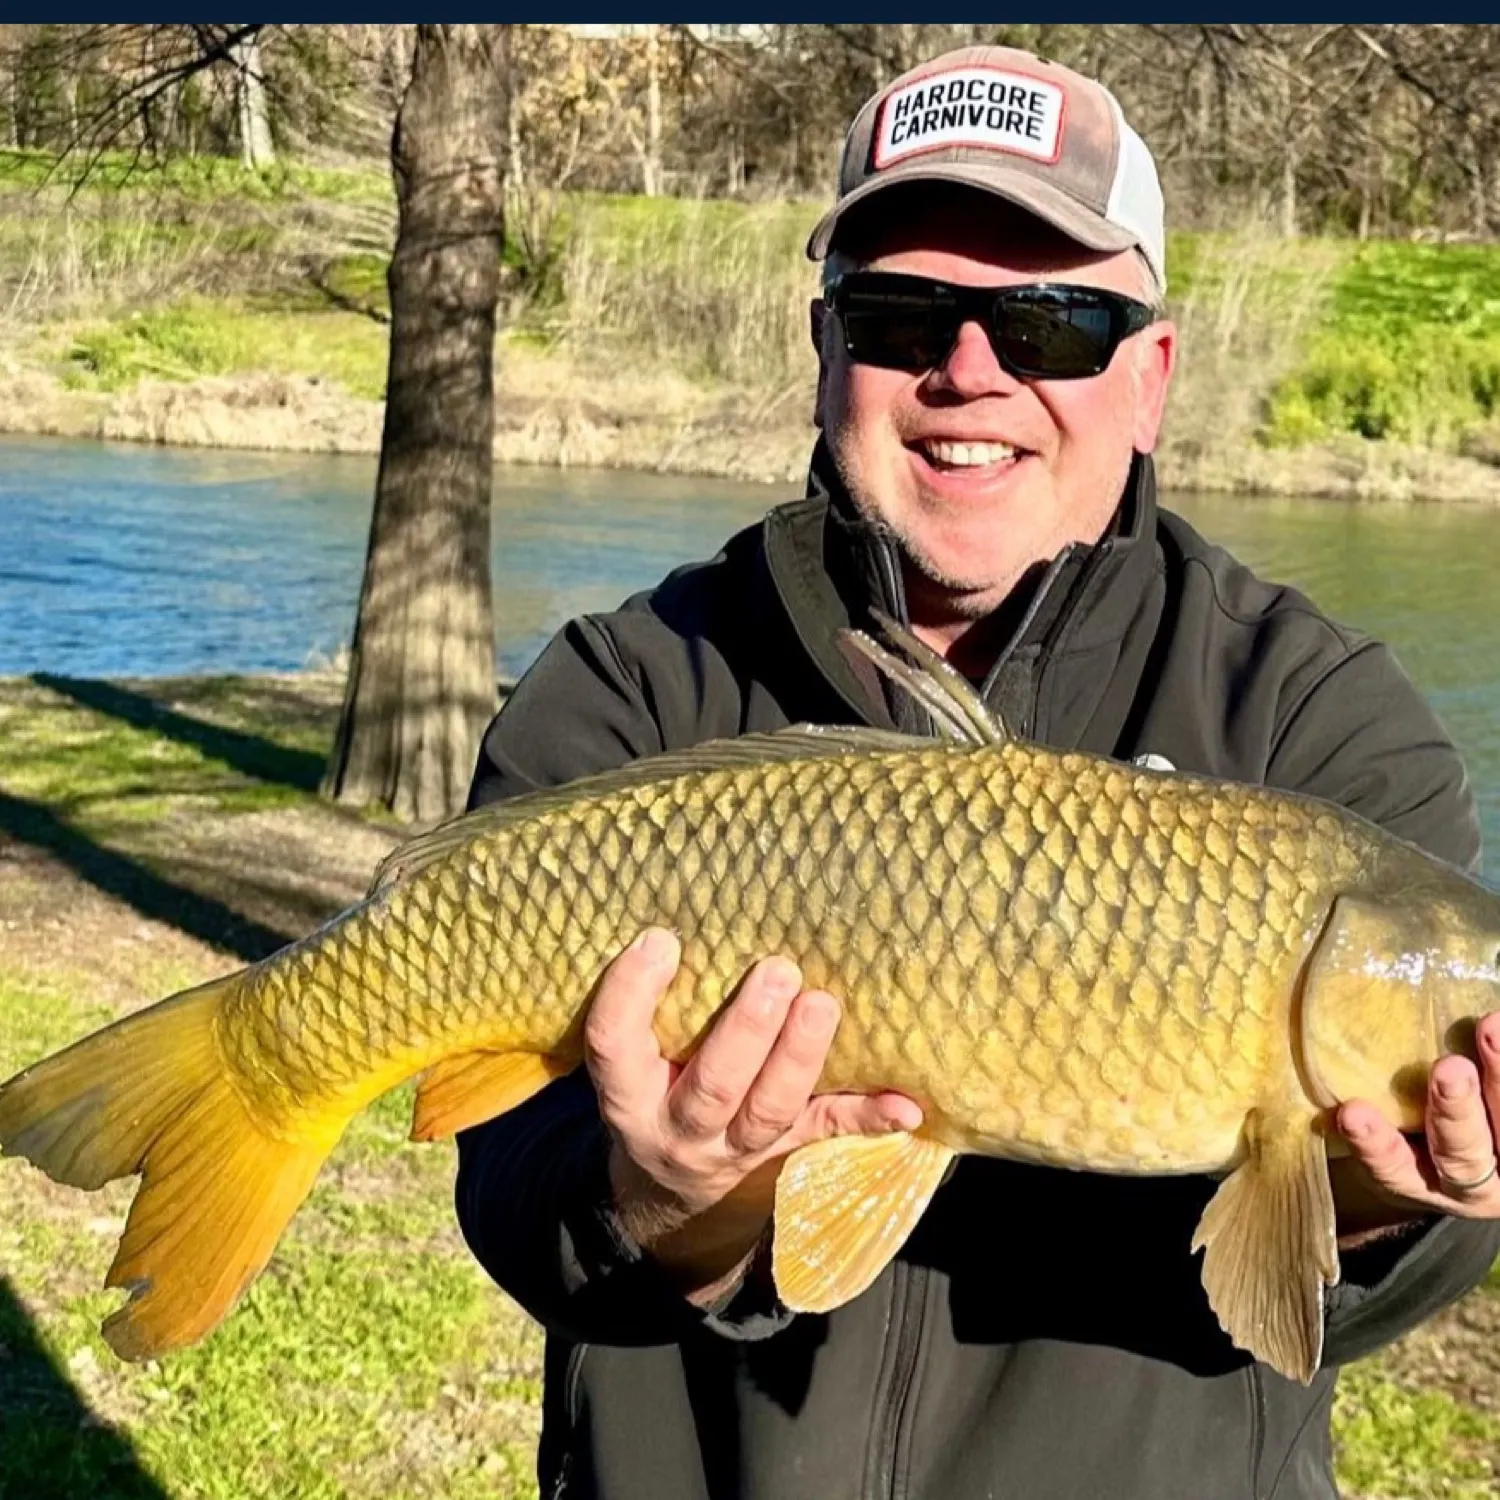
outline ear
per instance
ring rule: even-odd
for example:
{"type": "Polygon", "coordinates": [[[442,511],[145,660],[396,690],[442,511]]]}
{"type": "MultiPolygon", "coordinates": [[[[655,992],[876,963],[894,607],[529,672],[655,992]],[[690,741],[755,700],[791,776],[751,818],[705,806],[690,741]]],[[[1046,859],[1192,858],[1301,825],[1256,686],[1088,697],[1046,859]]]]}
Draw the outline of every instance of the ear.
{"type": "Polygon", "coordinates": [[[809,330],[814,349],[818,359],[818,376],[812,417],[815,428],[821,430],[824,425],[824,410],[827,379],[827,363],[824,350],[824,335],[829,316],[829,310],[822,297],[811,300],[809,311],[809,330]]]}
{"type": "Polygon", "coordinates": [[[1136,335],[1132,341],[1136,343],[1134,448],[1143,454],[1153,452],[1159,438],[1170,382],[1177,361],[1178,333],[1174,323],[1167,319],[1161,319],[1136,335]]]}

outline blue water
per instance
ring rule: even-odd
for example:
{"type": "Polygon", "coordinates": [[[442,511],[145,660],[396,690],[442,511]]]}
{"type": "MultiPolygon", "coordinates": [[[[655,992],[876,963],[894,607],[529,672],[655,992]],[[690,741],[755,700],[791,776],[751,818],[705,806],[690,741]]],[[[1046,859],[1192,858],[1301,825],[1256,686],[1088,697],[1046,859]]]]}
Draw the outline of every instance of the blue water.
{"type": "MultiPolygon", "coordinates": [[[[375,478],[373,458],[250,454],[0,437],[0,676],[43,670],[82,677],[296,669],[349,643],[360,586],[375,478]]],[[[498,469],[492,527],[498,669],[516,676],[561,622],[582,611],[609,608],[682,562],[712,555],[731,533],[790,491],[704,480],[610,472],[498,469]]]]}
{"type": "MultiPolygon", "coordinates": [[[[349,641],[362,569],[375,470],[373,459],[231,453],[0,437],[0,675],[45,671],[81,677],[296,669],[349,641]]],[[[1169,502],[1265,575],[1302,587],[1335,616],[1385,638],[1431,700],[1465,755],[1481,806],[1488,848],[1500,852],[1500,509],[1426,506],[1376,507],[1327,502],[1175,496],[1169,502]]],[[[706,556],[790,490],[697,479],[607,472],[499,469],[496,474],[494,545],[497,664],[502,675],[516,676],[563,621],[580,611],[609,608],[680,563],[706,556]]]]}

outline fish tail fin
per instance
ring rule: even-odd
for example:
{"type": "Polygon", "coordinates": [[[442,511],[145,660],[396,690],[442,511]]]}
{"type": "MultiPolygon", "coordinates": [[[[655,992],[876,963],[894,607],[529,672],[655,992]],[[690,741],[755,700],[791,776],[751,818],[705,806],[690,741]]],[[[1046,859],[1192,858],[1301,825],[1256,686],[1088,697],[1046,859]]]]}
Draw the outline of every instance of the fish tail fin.
{"type": "Polygon", "coordinates": [[[124,1359],[143,1359],[197,1341],[218,1324],[267,1262],[284,1229],[310,1188],[338,1134],[321,1133],[317,1140],[279,1139],[255,1121],[237,1092],[217,1040],[214,1019],[225,995],[241,981],[239,974],[183,992],[124,1019],[25,1070],[0,1087],[0,1151],[28,1158],[56,1181],[89,1190],[137,1172],[143,1178],[105,1285],[128,1288],[131,1299],[104,1322],[105,1340],[124,1359]]]}

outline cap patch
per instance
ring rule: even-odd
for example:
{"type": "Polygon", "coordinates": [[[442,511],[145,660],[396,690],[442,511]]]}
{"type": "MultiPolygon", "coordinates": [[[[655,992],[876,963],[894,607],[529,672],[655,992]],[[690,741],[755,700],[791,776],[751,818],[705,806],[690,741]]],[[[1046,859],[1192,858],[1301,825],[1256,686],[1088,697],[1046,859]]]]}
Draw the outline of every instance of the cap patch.
{"type": "Polygon", "coordinates": [[[1060,152],[1065,96],[1058,86],[1029,76],[988,67],[965,67],[926,76],[893,92],[883,104],[874,145],[874,166],[878,170],[920,152],[949,147],[980,147],[1024,155],[1045,162],[1056,161],[1060,152]]]}

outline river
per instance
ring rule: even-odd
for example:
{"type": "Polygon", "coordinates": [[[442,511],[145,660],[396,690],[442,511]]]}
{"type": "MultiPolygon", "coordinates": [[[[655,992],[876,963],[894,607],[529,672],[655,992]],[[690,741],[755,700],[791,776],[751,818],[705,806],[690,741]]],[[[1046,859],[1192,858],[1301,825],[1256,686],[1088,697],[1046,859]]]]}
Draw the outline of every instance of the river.
{"type": "MultiPolygon", "coordinates": [[[[0,676],[45,671],[78,677],[290,670],[334,653],[349,637],[362,567],[375,467],[369,458],[250,454],[0,437],[0,676]]],[[[1500,852],[1500,509],[1451,506],[1364,506],[1332,502],[1173,495],[1167,502],[1263,574],[1303,588],[1332,615],[1387,639],[1431,700],[1466,757],[1480,801],[1488,849],[1500,852]]],[[[496,474],[494,563],[498,670],[513,677],[531,660],[557,624],[580,611],[610,607],[679,563],[711,555],[722,540],[788,491],[709,480],[608,472],[501,469],[496,474]]]]}

